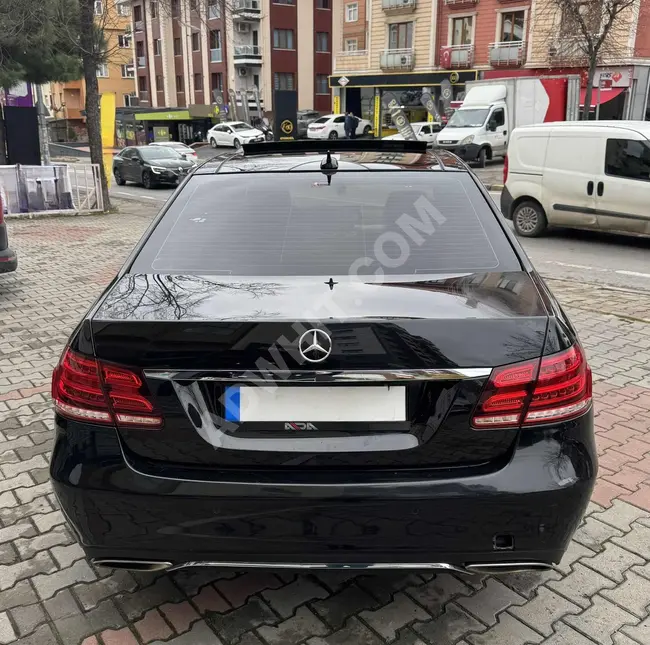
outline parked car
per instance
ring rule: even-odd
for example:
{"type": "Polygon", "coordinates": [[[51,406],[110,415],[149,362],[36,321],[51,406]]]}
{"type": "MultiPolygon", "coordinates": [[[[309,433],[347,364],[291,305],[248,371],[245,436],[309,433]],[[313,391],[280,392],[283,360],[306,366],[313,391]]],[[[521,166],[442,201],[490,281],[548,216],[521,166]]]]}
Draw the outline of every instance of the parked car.
{"type": "Polygon", "coordinates": [[[174,141],[167,142],[153,142],[148,145],[159,147],[157,146],[167,147],[171,148],[180,154],[184,158],[189,161],[194,161],[192,162],[198,163],[198,156],[195,150],[189,146],[183,143],[174,141]]]}
{"type": "MultiPolygon", "coordinates": [[[[319,118],[308,126],[307,135],[309,139],[330,139],[345,138],[345,126],[344,128],[345,114],[337,115],[331,114],[319,118]]],[[[356,136],[369,135],[372,131],[372,126],[369,120],[363,119],[358,119],[358,125],[356,131],[356,136]]]]}
{"type": "Polygon", "coordinates": [[[56,433],[49,469],[59,503],[88,557],[102,567],[153,571],[191,566],[309,568],[411,568],[482,573],[548,569],[559,562],[588,504],[597,472],[590,370],[573,326],[510,231],[479,179],[451,153],[431,151],[421,142],[355,140],[262,144],[200,166],[163,208],[120,271],[71,335],[52,378],[56,433]]]}
{"type": "Polygon", "coordinates": [[[17,257],[15,252],[8,246],[8,235],[7,226],[5,221],[5,217],[8,213],[8,203],[4,189],[0,184],[0,273],[14,272],[17,268],[17,257]]]}
{"type": "Polygon", "coordinates": [[[650,122],[590,121],[550,123],[514,129],[504,170],[505,186],[501,196],[501,206],[504,216],[512,220],[516,234],[528,237],[540,236],[551,226],[592,229],[623,233],[650,235],[650,122]]]}
{"type": "Polygon", "coordinates": [[[234,147],[238,150],[243,144],[266,141],[265,132],[243,122],[225,122],[213,126],[208,132],[208,141],[213,148],[223,146],[234,147]]]}
{"type": "Polygon", "coordinates": [[[297,131],[298,137],[302,138],[307,137],[308,126],[319,118],[320,118],[320,113],[314,110],[299,110],[297,114],[297,131]]]}
{"type": "Polygon", "coordinates": [[[123,186],[129,181],[141,184],[146,188],[152,188],[161,184],[168,184],[177,185],[196,166],[195,162],[189,161],[170,146],[145,146],[127,147],[115,156],[113,160],[113,174],[117,185],[123,186]]]}
{"type": "MultiPolygon", "coordinates": [[[[418,141],[423,141],[429,143],[435,143],[437,134],[441,129],[441,125],[434,122],[416,122],[411,124],[418,141]]],[[[398,133],[396,134],[383,137],[384,140],[404,140],[404,137],[398,133]]]]}

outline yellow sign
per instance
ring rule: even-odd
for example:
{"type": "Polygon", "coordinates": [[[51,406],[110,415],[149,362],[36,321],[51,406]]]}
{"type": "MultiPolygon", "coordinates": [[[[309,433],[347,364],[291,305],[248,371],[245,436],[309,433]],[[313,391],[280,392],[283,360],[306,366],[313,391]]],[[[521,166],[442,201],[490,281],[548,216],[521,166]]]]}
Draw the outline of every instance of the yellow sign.
{"type": "Polygon", "coordinates": [[[434,118],[432,114],[431,113],[427,113],[427,121],[429,122],[433,122],[434,120],[434,118]]]}
{"type": "Polygon", "coordinates": [[[454,71],[452,72],[451,73],[449,79],[452,84],[453,84],[457,83],[459,79],[459,75],[458,72],[454,71]]]}
{"type": "Polygon", "coordinates": [[[374,113],[373,118],[374,132],[374,136],[377,137],[380,135],[381,113],[381,99],[379,95],[375,95],[374,100],[374,113]]]}
{"type": "Polygon", "coordinates": [[[220,113],[220,109],[218,105],[215,105],[213,109],[213,114],[216,118],[217,115],[218,117],[220,113]]]}
{"type": "Polygon", "coordinates": [[[333,114],[340,114],[340,96],[338,95],[334,95],[333,98],[333,114]]]}
{"type": "Polygon", "coordinates": [[[289,135],[293,132],[294,126],[292,122],[293,121],[286,119],[288,120],[284,120],[281,124],[281,128],[284,133],[288,135],[289,135]]]}

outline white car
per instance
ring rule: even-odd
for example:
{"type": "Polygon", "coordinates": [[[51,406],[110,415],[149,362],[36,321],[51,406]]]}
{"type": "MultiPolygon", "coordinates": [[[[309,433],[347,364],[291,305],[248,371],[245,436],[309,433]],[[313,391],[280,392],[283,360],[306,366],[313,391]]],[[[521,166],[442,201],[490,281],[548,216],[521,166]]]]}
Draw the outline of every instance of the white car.
{"type": "MultiPolygon", "coordinates": [[[[441,126],[434,122],[416,122],[411,124],[418,141],[424,141],[428,143],[435,143],[437,135],[441,128],[441,126]]],[[[383,140],[404,140],[404,137],[400,133],[383,137],[383,140]]]]}
{"type": "Polygon", "coordinates": [[[171,148],[180,154],[184,158],[189,161],[198,162],[198,157],[196,151],[190,147],[183,143],[174,141],[167,142],[153,142],[148,145],[154,146],[158,146],[167,147],[171,148]]]}
{"type": "MultiPolygon", "coordinates": [[[[345,138],[345,115],[339,115],[331,114],[319,118],[308,126],[307,131],[308,138],[313,139],[330,139],[345,138]]],[[[358,118],[358,125],[356,131],[356,136],[365,135],[369,135],[372,131],[372,126],[369,120],[358,118]]]]}
{"type": "Polygon", "coordinates": [[[227,146],[239,149],[242,144],[262,142],[266,141],[264,132],[244,122],[225,122],[214,126],[208,131],[207,135],[208,141],[213,148],[220,146],[227,146]]]}

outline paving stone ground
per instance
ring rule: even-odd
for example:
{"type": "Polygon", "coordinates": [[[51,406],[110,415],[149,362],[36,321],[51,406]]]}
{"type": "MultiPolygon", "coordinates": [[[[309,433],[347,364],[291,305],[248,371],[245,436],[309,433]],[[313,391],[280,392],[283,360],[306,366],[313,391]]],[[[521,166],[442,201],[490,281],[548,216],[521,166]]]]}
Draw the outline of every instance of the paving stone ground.
{"type": "Polygon", "coordinates": [[[156,575],[109,572],[89,566],[65,523],[46,478],[52,431],[49,389],[51,370],[74,324],[111,278],[154,214],[146,205],[133,205],[112,216],[11,222],[9,239],[19,252],[21,270],[0,280],[0,644],[123,645],[170,643],[174,645],[335,645],[352,644],[375,645],[522,645],[529,643],[552,645],[650,645],[650,296],[560,281],[550,283],[577,326],[594,370],[597,443],[600,456],[599,479],[587,514],[558,572],[495,577],[416,574],[356,575],[355,571],[308,575],[198,570],[156,575]]]}

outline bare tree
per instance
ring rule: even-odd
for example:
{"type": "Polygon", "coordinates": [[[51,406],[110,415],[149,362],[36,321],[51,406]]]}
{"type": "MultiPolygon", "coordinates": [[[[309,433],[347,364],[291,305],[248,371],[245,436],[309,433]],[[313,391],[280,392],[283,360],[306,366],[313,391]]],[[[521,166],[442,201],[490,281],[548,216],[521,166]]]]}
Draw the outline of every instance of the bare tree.
{"type": "Polygon", "coordinates": [[[632,7],[640,0],[545,0],[538,5],[535,18],[536,26],[535,33],[548,34],[548,56],[552,65],[565,66],[585,65],[587,69],[587,81],[582,119],[588,121],[596,71],[599,64],[617,62],[630,56],[627,50],[628,34],[626,30],[627,24],[631,19],[632,7]]]}

